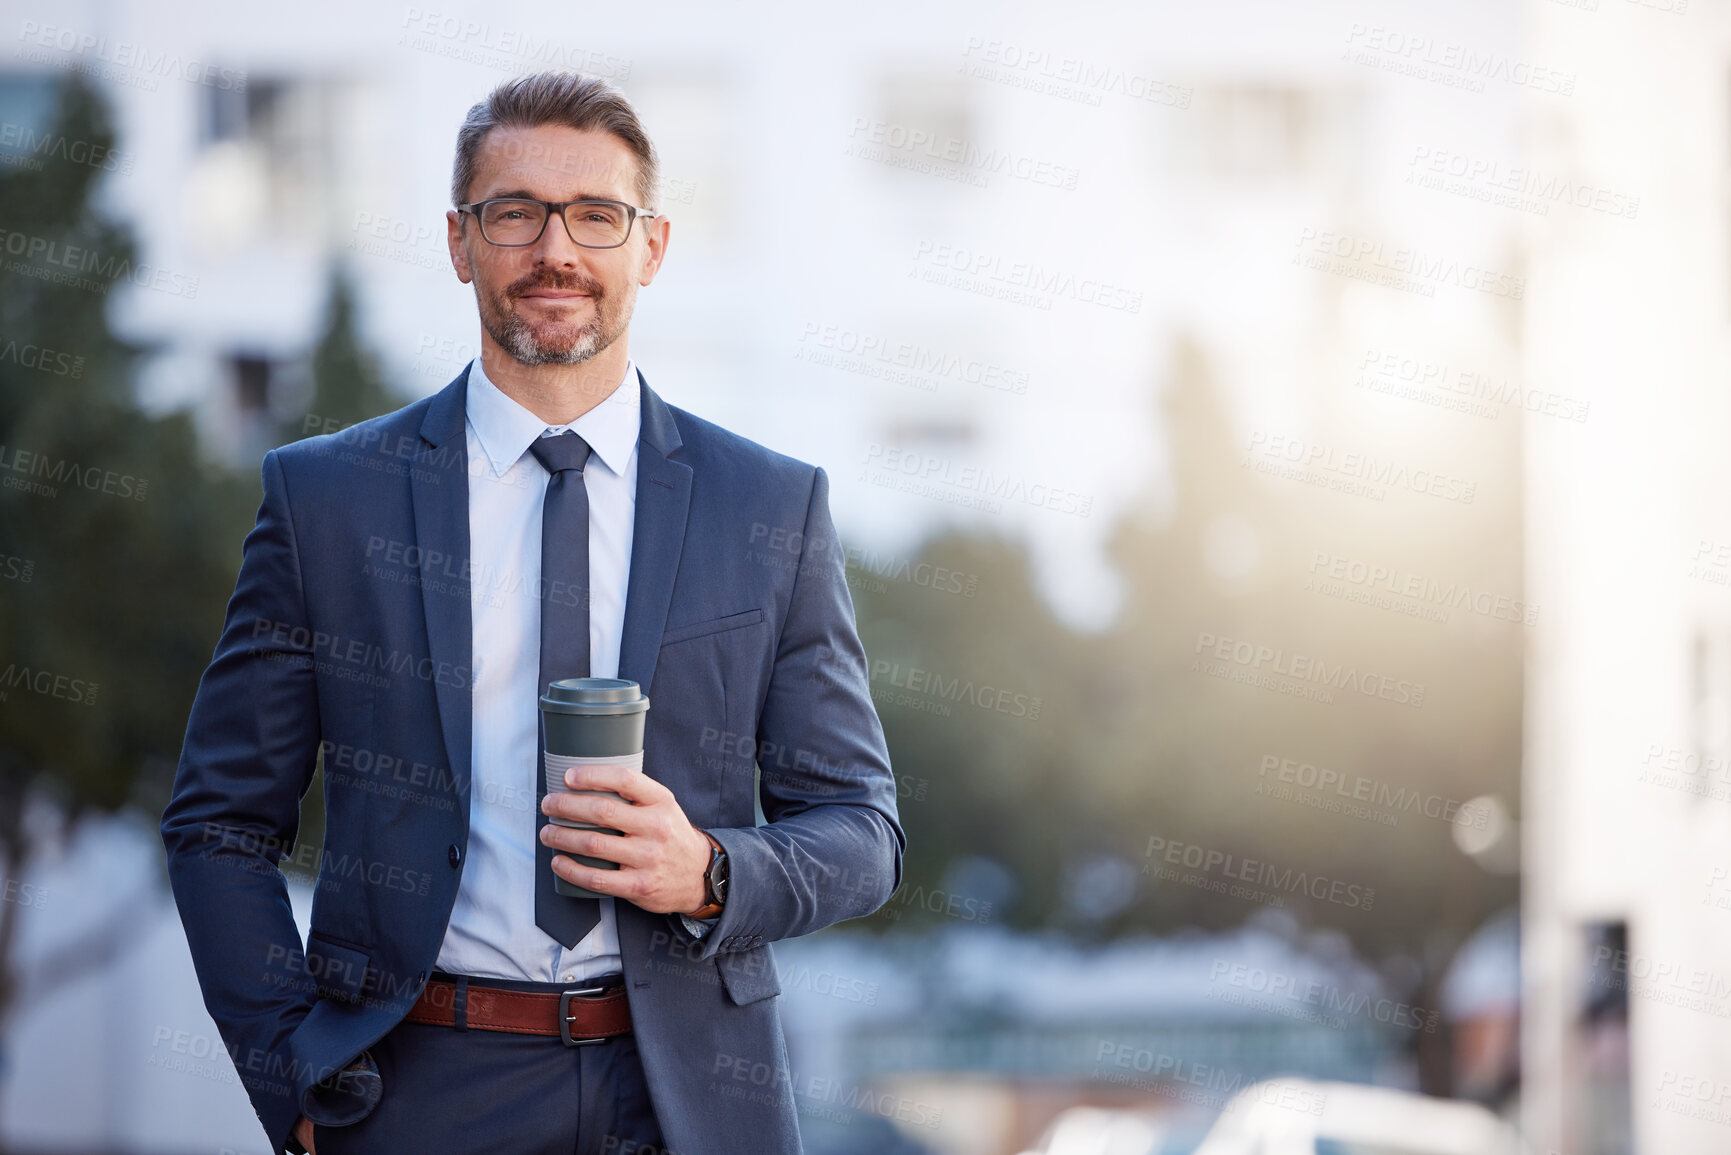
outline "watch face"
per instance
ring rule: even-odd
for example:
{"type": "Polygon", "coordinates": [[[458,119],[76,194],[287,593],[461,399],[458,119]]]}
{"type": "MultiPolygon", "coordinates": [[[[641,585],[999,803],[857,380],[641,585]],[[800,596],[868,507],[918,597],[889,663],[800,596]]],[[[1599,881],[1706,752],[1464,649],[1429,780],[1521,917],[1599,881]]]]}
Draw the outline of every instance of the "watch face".
{"type": "Polygon", "coordinates": [[[714,901],[719,902],[725,901],[729,876],[727,855],[723,852],[718,854],[712,863],[711,872],[711,885],[714,901]]]}

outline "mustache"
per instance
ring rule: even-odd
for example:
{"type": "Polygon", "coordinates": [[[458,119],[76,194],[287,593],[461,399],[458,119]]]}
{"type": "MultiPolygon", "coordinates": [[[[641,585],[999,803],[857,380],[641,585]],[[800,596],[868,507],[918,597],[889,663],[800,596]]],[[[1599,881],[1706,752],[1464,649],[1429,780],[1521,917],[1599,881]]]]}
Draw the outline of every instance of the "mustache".
{"type": "Polygon", "coordinates": [[[519,296],[536,289],[550,289],[587,294],[598,299],[603,295],[598,281],[572,276],[563,276],[555,274],[527,277],[508,286],[505,291],[507,296],[519,296]]]}

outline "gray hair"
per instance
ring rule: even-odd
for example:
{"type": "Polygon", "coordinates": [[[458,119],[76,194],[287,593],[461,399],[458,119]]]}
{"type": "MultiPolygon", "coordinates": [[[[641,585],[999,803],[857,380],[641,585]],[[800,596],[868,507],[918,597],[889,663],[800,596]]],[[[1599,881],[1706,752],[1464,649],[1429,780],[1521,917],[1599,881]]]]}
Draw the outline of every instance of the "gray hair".
{"type": "Polygon", "coordinates": [[[635,188],[639,207],[654,211],[654,198],[659,181],[657,154],[633,107],[619,90],[599,79],[568,71],[550,70],[509,80],[494,88],[486,100],[471,107],[458,132],[452,182],[453,205],[468,203],[469,189],[475,175],[476,157],[487,134],[497,127],[531,128],[549,124],[610,133],[626,145],[636,158],[635,188]]]}

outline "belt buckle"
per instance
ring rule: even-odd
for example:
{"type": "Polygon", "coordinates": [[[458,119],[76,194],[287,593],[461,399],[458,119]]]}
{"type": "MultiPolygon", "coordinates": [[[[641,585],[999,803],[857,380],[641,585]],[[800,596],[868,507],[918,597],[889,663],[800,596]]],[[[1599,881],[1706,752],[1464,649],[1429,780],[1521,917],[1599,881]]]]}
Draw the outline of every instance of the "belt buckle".
{"type": "Polygon", "coordinates": [[[571,1035],[572,1017],[569,1012],[570,1002],[573,997],[591,996],[603,993],[611,988],[601,985],[568,989],[561,992],[558,1007],[560,1037],[566,1047],[577,1047],[597,1044],[607,1041],[607,1037],[576,1038],[571,1035]]]}

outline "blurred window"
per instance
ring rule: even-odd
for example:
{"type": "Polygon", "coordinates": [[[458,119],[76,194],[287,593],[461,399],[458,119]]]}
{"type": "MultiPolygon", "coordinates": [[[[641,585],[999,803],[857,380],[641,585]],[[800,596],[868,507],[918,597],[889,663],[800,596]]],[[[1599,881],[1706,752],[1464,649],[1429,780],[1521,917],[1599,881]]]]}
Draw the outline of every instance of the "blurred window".
{"type": "Polygon", "coordinates": [[[1573,1051],[1580,1066],[1579,1101],[1574,1104],[1573,1130],[1581,1155],[1629,1155],[1633,1152],[1629,1040],[1628,962],[1629,958],[1628,927],[1624,921],[1588,923],[1583,930],[1589,980],[1575,1029],[1580,1045],[1573,1051]]]}

